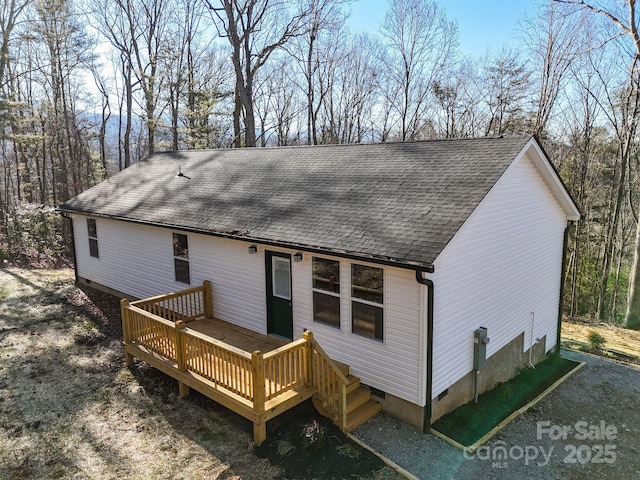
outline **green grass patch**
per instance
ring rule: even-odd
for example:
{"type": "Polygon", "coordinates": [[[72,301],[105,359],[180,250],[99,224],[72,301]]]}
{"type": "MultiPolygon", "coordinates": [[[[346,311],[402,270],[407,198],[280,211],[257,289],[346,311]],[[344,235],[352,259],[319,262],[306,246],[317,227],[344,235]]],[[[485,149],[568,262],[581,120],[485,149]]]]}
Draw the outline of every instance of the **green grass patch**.
{"type": "Polygon", "coordinates": [[[432,426],[432,428],[465,446],[469,447],[489,432],[510,415],[534,399],[563,376],[578,366],[577,362],[554,355],[536,365],[534,369],[528,368],[522,371],[515,377],[507,382],[499,384],[493,389],[480,395],[477,403],[472,401],[458,408],[437,420],[432,426]]]}

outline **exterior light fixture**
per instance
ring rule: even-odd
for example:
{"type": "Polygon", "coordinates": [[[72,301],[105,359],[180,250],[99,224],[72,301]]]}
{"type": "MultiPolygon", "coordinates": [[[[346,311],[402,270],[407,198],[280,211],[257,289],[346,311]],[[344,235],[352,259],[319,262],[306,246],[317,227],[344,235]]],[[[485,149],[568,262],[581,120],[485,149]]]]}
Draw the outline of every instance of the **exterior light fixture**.
{"type": "Polygon", "coordinates": [[[248,247],[248,253],[251,254],[256,254],[257,252],[257,246],[254,244],[253,244],[248,247]]]}
{"type": "Polygon", "coordinates": [[[303,254],[300,252],[298,252],[294,254],[293,258],[294,262],[301,262],[303,259],[303,254]]]}

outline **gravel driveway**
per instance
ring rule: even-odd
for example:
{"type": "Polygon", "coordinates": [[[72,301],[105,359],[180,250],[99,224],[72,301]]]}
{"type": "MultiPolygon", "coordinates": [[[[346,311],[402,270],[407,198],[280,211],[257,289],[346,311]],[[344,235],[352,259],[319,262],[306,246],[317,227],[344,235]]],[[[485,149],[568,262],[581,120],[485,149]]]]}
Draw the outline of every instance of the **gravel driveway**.
{"type": "Polygon", "coordinates": [[[589,479],[640,479],[640,368],[621,364],[576,352],[563,351],[563,357],[588,363],[554,391],[503,429],[473,455],[467,454],[432,435],[424,434],[385,414],[379,415],[353,432],[355,436],[420,479],[589,479]]]}

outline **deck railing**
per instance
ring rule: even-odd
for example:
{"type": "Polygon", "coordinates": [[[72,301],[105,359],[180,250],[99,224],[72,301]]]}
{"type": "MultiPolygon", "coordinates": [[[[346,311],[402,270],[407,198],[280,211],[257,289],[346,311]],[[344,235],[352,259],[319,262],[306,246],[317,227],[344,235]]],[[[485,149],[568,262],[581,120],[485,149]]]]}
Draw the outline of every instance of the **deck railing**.
{"type": "Polygon", "coordinates": [[[310,368],[312,386],[316,389],[327,411],[332,412],[334,416],[334,423],[343,429],[347,427],[347,413],[346,409],[347,401],[347,386],[350,382],[344,374],[329,357],[315,340],[313,336],[312,332],[307,331],[303,333],[303,337],[308,343],[309,352],[308,357],[310,368]]]}
{"type": "Polygon", "coordinates": [[[178,366],[183,371],[188,371],[194,373],[231,392],[253,402],[254,394],[252,372],[252,355],[240,349],[202,334],[186,327],[182,324],[178,323],[176,327],[178,338],[179,350],[182,356],[178,366]]]}
{"type": "Polygon", "coordinates": [[[342,428],[346,428],[346,387],[349,381],[315,341],[311,332],[304,332],[303,338],[266,353],[258,351],[250,353],[188,328],[188,321],[199,318],[212,318],[211,303],[211,285],[206,281],[202,286],[179,292],[134,302],[122,300],[122,321],[127,363],[132,365],[134,356],[142,355],[153,364],[155,357],[162,364],[162,358],[167,360],[174,365],[164,364],[166,373],[177,370],[183,373],[174,375],[180,379],[181,394],[189,390],[183,383],[195,379],[222,394],[232,397],[231,403],[240,402],[243,408],[250,408],[254,416],[254,435],[258,444],[266,434],[264,427],[265,418],[278,408],[279,402],[289,404],[297,392],[314,390],[322,400],[327,411],[333,412],[334,422],[342,428]],[[189,377],[179,376],[186,373],[189,377]]]}
{"type": "Polygon", "coordinates": [[[173,293],[158,296],[132,302],[131,305],[153,314],[174,322],[181,320],[187,322],[198,319],[212,317],[211,290],[211,283],[208,281],[204,281],[202,286],[196,287],[173,293]]]}
{"type": "Polygon", "coordinates": [[[266,385],[265,400],[270,400],[286,392],[309,384],[308,359],[308,347],[307,342],[304,338],[290,343],[263,355],[263,368],[266,385]]]}
{"type": "Polygon", "coordinates": [[[175,323],[167,320],[157,315],[152,314],[141,309],[127,304],[127,309],[124,308],[124,299],[122,312],[123,328],[123,335],[125,344],[136,344],[144,347],[148,350],[177,363],[175,323]]]}

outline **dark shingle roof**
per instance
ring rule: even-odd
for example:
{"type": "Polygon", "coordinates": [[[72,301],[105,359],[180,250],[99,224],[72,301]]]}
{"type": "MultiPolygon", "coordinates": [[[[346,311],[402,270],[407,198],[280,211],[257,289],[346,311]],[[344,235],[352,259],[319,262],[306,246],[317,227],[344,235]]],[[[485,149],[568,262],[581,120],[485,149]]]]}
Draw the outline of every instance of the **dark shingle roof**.
{"type": "Polygon", "coordinates": [[[430,265],[531,138],[519,137],[446,140],[418,142],[298,147],[229,149],[160,153],[123,171],[72,199],[60,207],[62,211],[92,214],[197,231],[241,237],[257,241],[277,242],[298,247],[347,253],[421,265],[430,265]]]}

